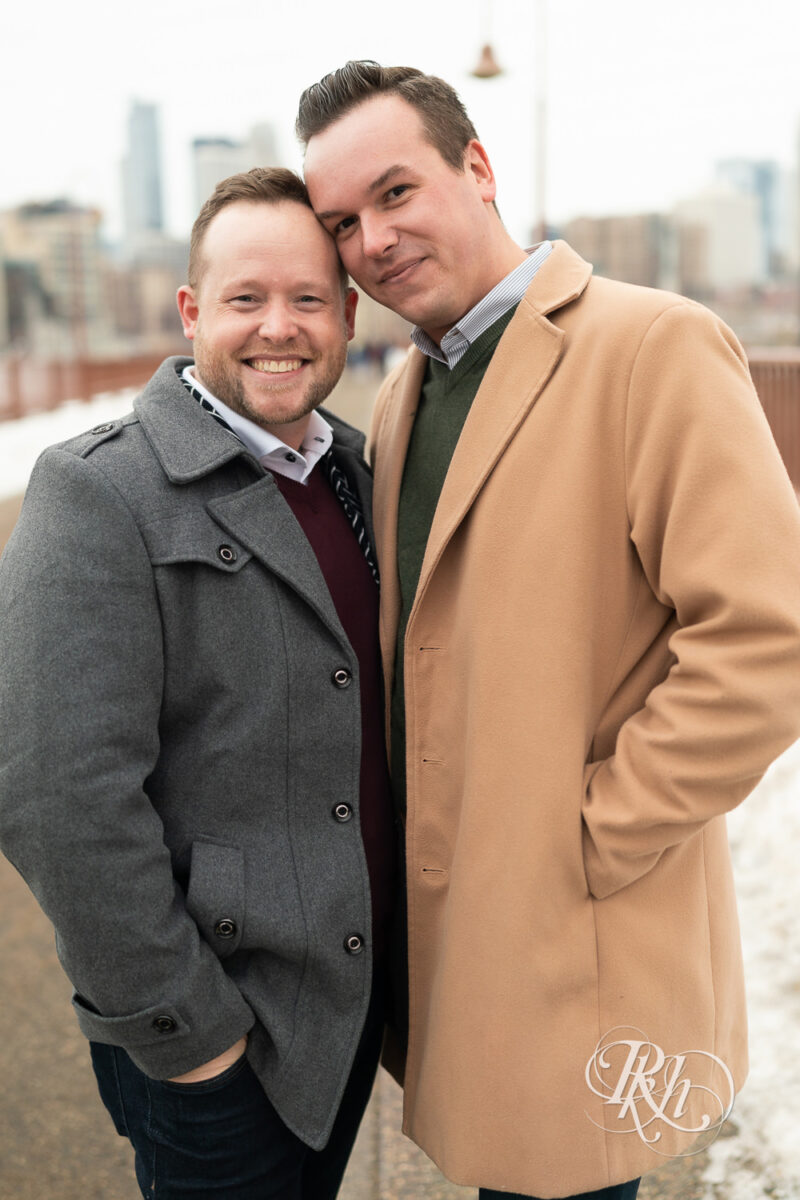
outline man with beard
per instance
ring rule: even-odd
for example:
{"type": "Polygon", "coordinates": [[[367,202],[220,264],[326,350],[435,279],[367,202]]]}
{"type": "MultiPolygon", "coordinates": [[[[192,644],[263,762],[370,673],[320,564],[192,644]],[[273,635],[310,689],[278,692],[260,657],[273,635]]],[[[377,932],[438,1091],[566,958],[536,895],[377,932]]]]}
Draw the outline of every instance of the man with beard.
{"type": "Polygon", "coordinates": [[[383,960],[391,906],[394,837],[383,738],[377,628],[377,574],[372,549],[369,474],[360,456],[364,437],[319,405],[342,375],[357,304],[329,237],[314,218],[302,181],[289,171],[257,169],[221,182],[193,226],[188,283],[178,291],[179,312],[196,357],[166,359],[125,416],[45,452],[35,468],[20,519],[1,563],[0,827],[3,849],[25,878],[55,926],[60,959],[75,989],[74,1003],[107,1109],[134,1147],[141,1194],[155,1200],[222,1195],[228,1200],[318,1200],[335,1197],[374,1076],[383,1027],[383,960]]]}
{"type": "Polygon", "coordinates": [[[352,61],[305,91],[297,119],[311,201],[357,285],[416,325],[409,359],[384,383],[373,420],[376,537],[382,574],[381,636],[390,708],[392,785],[406,829],[409,1019],[404,1075],[406,1130],[454,1181],[479,1188],[481,1200],[592,1195],[597,1200],[633,1200],[641,1174],[691,1145],[697,1131],[724,1115],[746,1072],[746,1035],[741,960],[724,814],[747,795],[772,759],[800,735],[800,513],[735,338],[711,312],[681,297],[599,278],[564,241],[524,251],[499,220],[491,161],[457,95],[446,82],[413,69],[352,61]]]}

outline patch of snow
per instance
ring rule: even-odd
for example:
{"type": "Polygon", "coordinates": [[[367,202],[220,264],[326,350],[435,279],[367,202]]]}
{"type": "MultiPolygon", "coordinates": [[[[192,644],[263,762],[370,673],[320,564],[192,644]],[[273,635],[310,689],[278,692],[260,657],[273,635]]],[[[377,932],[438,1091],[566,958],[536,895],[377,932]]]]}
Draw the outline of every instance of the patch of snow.
{"type": "Polygon", "coordinates": [[[739,904],[748,998],[751,1067],[749,1078],[737,1099],[731,1120],[739,1130],[735,1136],[718,1139],[711,1148],[705,1178],[708,1200],[798,1200],[800,1193],[800,921],[800,745],[799,741],[772,765],[754,793],[727,818],[739,904]]]}
{"type": "Polygon", "coordinates": [[[133,399],[139,389],[129,388],[117,392],[99,394],[90,402],[70,401],[51,411],[34,414],[20,419],[0,421],[0,499],[20,495],[25,489],[33,466],[40,453],[48,446],[68,439],[97,425],[120,417],[131,410],[133,399]]]}

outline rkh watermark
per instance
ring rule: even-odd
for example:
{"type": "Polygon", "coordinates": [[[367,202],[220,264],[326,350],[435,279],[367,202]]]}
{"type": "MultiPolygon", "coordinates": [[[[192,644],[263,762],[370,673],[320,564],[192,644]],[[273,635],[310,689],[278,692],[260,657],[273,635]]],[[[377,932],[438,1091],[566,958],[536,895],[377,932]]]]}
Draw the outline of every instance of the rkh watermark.
{"type": "Polygon", "coordinates": [[[734,1083],[729,1069],[720,1058],[706,1051],[689,1051],[668,1055],[639,1030],[631,1027],[617,1027],[602,1037],[586,1065],[585,1076],[587,1085],[613,1115],[615,1125],[603,1125],[587,1116],[599,1128],[616,1133],[635,1133],[658,1154],[655,1144],[661,1140],[664,1127],[695,1135],[710,1134],[701,1147],[695,1147],[683,1155],[664,1155],[668,1157],[688,1156],[706,1148],[716,1137],[732,1110],[734,1102],[734,1083]],[[698,1093],[703,1093],[699,1117],[691,1117],[686,1109],[696,1112],[698,1093]]]}

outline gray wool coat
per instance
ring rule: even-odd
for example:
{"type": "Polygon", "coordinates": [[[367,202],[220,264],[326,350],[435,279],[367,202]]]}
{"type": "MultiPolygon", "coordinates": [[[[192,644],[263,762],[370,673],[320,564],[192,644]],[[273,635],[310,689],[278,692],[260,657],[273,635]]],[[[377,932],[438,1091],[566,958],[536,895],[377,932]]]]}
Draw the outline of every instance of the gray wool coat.
{"type": "MultiPolygon", "coordinates": [[[[44,452],[34,471],[19,522],[0,563],[0,843],[55,926],[59,957],[74,987],[77,1018],[87,1038],[124,1047],[140,1068],[155,1079],[176,1076],[214,1057],[249,1031],[247,1057],[284,1122],[314,1149],[326,1144],[360,1035],[371,991],[370,892],[359,821],[360,709],[357,660],[342,629],[316,558],[270,474],[190,396],[175,372],[190,359],[166,359],[134,404],[134,413],[44,452]],[[357,817],[343,824],[331,811],[344,800],[357,817]],[[353,955],[344,944],[355,932],[366,947],[353,955]],[[353,681],[342,688],[332,677],[344,667],[353,681]]],[[[363,436],[327,412],[336,449],[369,515],[371,480],[361,457],[363,436]]]]}

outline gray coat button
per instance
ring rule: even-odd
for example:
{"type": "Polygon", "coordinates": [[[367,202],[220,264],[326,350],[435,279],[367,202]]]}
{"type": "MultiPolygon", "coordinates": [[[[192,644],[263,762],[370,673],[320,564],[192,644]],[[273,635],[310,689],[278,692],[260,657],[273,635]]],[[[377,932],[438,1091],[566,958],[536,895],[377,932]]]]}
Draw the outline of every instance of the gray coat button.
{"type": "Polygon", "coordinates": [[[174,1032],[177,1027],[177,1023],[171,1016],[162,1014],[156,1017],[152,1022],[152,1027],[158,1034],[166,1034],[174,1032]]]}
{"type": "Polygon", "coordinates": [[[356,955],[362,952],[365,948],[363,938],[358,934],[353,933],[344,940],[344,946],[347,952],[352,955],[356,955]]]}
{"type": "Polygon", "coordinates": [[[353,815],[353,808],[348,804],[343,802],[334,806],[332,813],[335,819],[339,822],[344,823],[349,821],[353,815]]]}
{"type": "Polygon", "coordinates": [[[346,668],[339,668],[332,673],[331,679],[335,686],[341,689],[349,687],[352,681],[352,673],[346,668]]]}
{"type": "Polygon", "coordinates": [[[237,555],[234,549],[229,544],[221,544],[218,549],[218,554],[221,560],[227,563],[234,563],[237,559],[237,555]]]}
{"type": "Polygon", "coordinates": [[[89,432],[93,435],[98,435],[112,431],[114,427],[113,423],[105,423],[93,427],[89,432]]]}
{"type": "Polygon", "coordinates": [[[235,921],[229,918],[222,918],[214,925],[214,932],[216,936],[227,939],[236,935],[237,927],[235,921]]]}

